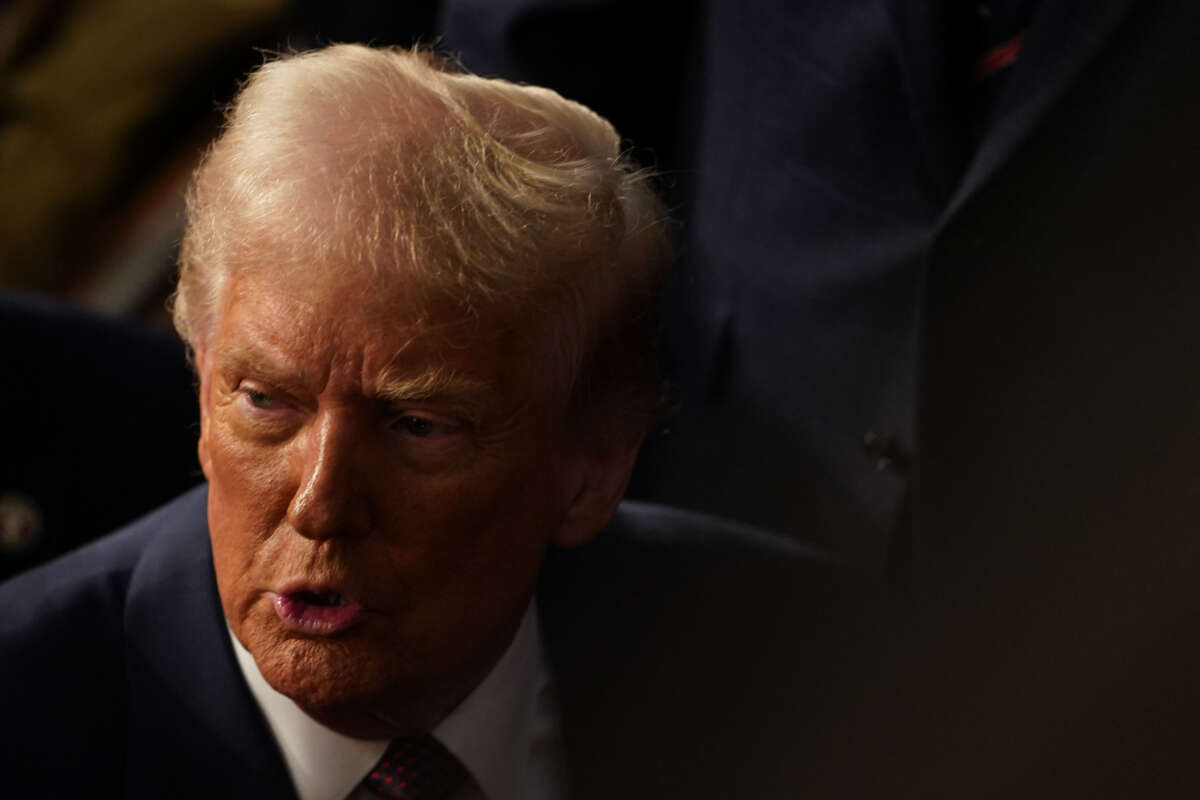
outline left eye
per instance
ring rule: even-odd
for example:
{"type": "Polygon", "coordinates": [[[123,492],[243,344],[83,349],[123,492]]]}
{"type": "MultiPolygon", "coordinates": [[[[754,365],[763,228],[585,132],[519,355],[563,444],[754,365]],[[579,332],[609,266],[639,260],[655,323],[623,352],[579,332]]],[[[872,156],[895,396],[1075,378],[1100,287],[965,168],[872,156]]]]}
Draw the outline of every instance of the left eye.
{"type": "Polygon", "coordinates": [[[406,415],[398,418],[394,426],[405,433],[418,438],[426,438],[436,433],[439,427],[439,423],[427,418],[406,415]]]}
{"type": "Polygon", "coordinates": [[[266,393],[252,390],[247,390],[246,394],[249,401],[254,407],[261,409],[271,409],[276,407],[276,400],[266,393]]]}

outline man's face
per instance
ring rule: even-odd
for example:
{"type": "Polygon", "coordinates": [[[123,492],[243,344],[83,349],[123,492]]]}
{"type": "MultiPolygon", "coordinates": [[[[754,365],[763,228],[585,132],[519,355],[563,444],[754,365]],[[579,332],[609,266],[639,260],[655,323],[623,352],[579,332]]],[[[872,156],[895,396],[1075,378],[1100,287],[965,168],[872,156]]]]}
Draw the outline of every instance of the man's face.
{"type": "Polygon", "coordinates": [[[217,580],[226,619],[272,686],[293,698],[313,716],[354,736],[388,736],[432,725],[478,681],[504,649],[526,606],[546,547],[561,533],[580,474],[562,423],[563,399],[547,389],[546,365],[538,365],[514,333],[462,320],[433,318],[423,325],[403,301],[403,286],[370,287],[350,276],[310,284],[284,277],[242,276],[227,286],[222,314],[196,358],[201,380],[201,462],[210,486],[208,513],[217,580]]]}

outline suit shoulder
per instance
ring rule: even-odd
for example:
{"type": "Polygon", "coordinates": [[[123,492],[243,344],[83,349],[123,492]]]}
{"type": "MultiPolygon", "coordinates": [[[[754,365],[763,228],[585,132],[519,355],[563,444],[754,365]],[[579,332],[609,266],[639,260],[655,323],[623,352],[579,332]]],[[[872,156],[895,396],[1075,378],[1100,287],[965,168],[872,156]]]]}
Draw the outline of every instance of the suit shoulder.
{"type": "Polygon", "coordinates": [[[119,619],[131,579],[149,546],[157,540],[179,535],[181,527],[193,522],[205,499],[204,486],[185,494],[117,531],[76,550],[0,583],[0,601],[7,612],[0,620],[0,641],[7,645],[11,637],[35,637],[41,632],[53,635],[63,629],[70,630],[79,625],[94,625],[106,620],[119,619]]]}
{"type": "Polygon", "coordinates": [[[758,557],[831,564],[837,560],[831,553],[817,546],[789,536],[780,535],[748,524],[703,513],[642,501],[624,501],[598,539],[602,546],[636,548],[647,550],[668,549],[676,555],[718,553],[723,556],[738,555],[749,559],[758,557]]]}
{"type": "Polygon", "coordinates": [[[668,630],[673,638],[681,632],[694,631],[697,637],[713,636],[767,643],[778,637],[816,636],[839,617],[844,621],[862,601],[862,577],[820,548],[732,521],[652,504],[626,502],[603,532],[585,547],[551,552],[538,585],[539,606],[551,639],[561,634],[566,641],[580,640],[586,648],[595,630],[608,630],[625,638],[653,638],[668,630]]]}
{"type": "Polygon", "coordinates": [[[542,590],[558,594],[593,593],[635,595],[643,604],[650,595],[665,597],[696,593],[727,592],[742,598],[778,593],[825,592],[847,575],[835,557],[818,547],[731,520],[650,503],[626,501],[600,535],[582,548],[552,551],[543,574],[542,590]]]}
{"type": "Polygon", "coordinates": [[[614,770],[585,771],[579,764],[622,763],[619,774],[637,776],[637,783],[658,788],[646,796],[713,796],[713,785],[743,786],[747,796],[760,796],[755,782],[728,777],[785,773],[796,754],[808,748],[840,701],[844,679],[839,673],[858,664],[857,576],[822,550],[727,520],[647,504],[627,502],[604,532],[582,548],[554,552],[544,568],[538,598],[545,640],[560,692],[573,768],[589,796],[612,796],[618,789],[606,784],[614,770]],[[720,774],[689,769],[695,763],[720,764],[720,774]],[[746,747],[748,741],[762,741],[763,747],[746,747]]]}
{"type": "Polygon", "coordinates": [[[87,755],[91,751],[102,753],[105,743],[123,738],[126,636],[125,631],[126,602],[147,552],[159,541],[178,537],[182,521],[203,507],[203,494],[194,490],[113,534],[0,584],[0,663],[0,705],[5,711],[6,733],[0,735],[0,763],[5,773],[107,769],[100,758],[87,755]]]}

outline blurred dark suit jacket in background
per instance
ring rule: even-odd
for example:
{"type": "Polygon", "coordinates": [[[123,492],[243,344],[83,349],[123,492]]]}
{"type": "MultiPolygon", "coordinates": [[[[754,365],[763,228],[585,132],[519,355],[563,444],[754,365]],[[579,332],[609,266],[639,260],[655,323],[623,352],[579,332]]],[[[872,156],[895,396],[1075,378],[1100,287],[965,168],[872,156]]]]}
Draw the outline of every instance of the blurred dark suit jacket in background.
{"type": "Polygon", "coordinates": [[[1193,743],[1200,740],[1200,651],[1195,634],[1200,546],[1193,509],[1200,485],[1194,454],[1200,437],[1200,224],[1200,8],[1180,0],[1040,0],[983,133],[962,100],[970,63],[954,61],[963,34],[945,16],[955,3],[895,1],[720,0],[645,5],[623,1],[453,0],[444,6],[446,41],[473,70],[554,86],[605,114],[638,145],[658,152],[682,218],[684,280],[668,298],[667,344],[680,390],[681,411],[668,434],[647,449],[635,493],[814,539],[895,583],[894,652],[855,726],[858,744],[834,785],[844,797],[1159,797],[1196,790],[1193,743]]]}
{"type": "Polygon", "coordinates": [[[103,317],[43,297],[0,292],[0,502],[0,578],[13,574],[110,531],[202,480],[196,455],[198,411],[191,372],[181,341],[172,336],[153,333],[133,324],[103,317]]]}

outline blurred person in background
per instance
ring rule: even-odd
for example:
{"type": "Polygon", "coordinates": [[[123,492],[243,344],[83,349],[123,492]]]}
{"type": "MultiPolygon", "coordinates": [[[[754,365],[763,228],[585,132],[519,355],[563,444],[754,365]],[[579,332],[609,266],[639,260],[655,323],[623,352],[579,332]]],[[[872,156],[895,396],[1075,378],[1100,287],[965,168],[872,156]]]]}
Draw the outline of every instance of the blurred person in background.
{"type": "Polygon", "coordinates": [[[684,270],[666,296],[666,355],[681,407],[667,434],[650,438],[630,492],[816,540],[893,588],[893,650],[862,716],[846,723],[854,742],[833,785],[842,797],[1154,797],[1194,795],[1199,783],[1189,745],[1199,737],[1195,576],[1200,570],[1193,512],[1200,372],[1190,367],[1200,335],[1200,235],[1192,217],[1200,202],[1199,8],[1181,0],[986,0],[972,4],[926,0],[722,0],[641,4],[624,0],[447,0],[439,26],[472,70],[551,85],[593,106],[658,157],[657,168],[673,177],[684,270]]]}

